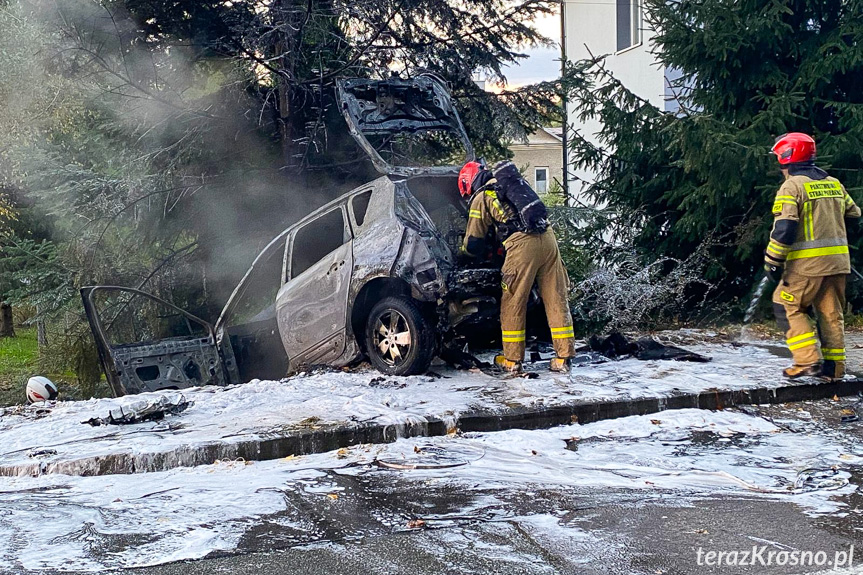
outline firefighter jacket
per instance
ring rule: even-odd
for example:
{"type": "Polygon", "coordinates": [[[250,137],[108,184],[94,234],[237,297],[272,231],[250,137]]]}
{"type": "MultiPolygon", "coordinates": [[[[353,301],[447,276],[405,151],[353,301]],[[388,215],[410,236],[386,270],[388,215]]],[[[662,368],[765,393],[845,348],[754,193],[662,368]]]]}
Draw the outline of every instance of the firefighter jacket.
{"type": "Polygon", "coordinates": [[[568,299],[569,280],[561,259],[558,244],[552,229],[548,227],[541,233],[527,233],[521,230],[514,208],[508,201],[501,201],[493,187],[495,180],[491,180],[485,187],[477,191],[472,198],[462,252],[474,257],[483,257],[487,252],[486,240],[491,229],[507,251],[501,271],[501,286],[500,313],[503,354],[508,361],[522,362],[525,354],[527,304],[535,283],[543,302],[554,348],[558,358],[568,358],[574,356],[574,333],[568,299]]]}
{"type": "Polygon", "coordinates": [[[514,210],[509,203],[500,201],[493,187],[497,180],[492,179],[480,190],[476,192],[470,202],[469,213],[465,234],[464,242],[461,249],[462,253],[475,257],[483,257],[486,253],[488,247],[486,241],[489,232],[493,227],[498,240],[506,247],[508,240],[517,235],[528,235],[518,229],[518,224],[514,210]]]}
{"type": "Polygon", "coordinates": [[[839,181],[834,178],[813,179],[805,175],[794,175],[786,179],[777,193],[772,209],[774,224],[765,254],[765,262],[770,265],[785,266],[786,271],[809,277],[816,277],[850,273],[850,261],[845,222],[845,218],[859,218],[862,212],[839,181]]]}

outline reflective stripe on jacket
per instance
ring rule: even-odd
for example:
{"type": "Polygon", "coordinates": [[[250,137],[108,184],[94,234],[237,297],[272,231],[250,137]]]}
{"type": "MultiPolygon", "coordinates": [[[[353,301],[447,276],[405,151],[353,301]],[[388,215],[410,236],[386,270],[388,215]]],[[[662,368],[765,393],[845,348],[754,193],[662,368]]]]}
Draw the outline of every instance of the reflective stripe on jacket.
{"type": "Polygon", "coordinates": [[[851,273],[845,218],[859,218],[862,212],[839,181],[831,177],[816,181],[804,175],[796,175],[788,178],[778,191],[773,204],[774,225],[765,254],[765,262],[776,265],[785,265],[786,270],[809,277],[851,273]]]}
{"type": "MultiPolygon", "coordinates": [[[[483,257],[487,248],[485,239],[493,225],[498,241],[505,244],[508,239],[516,234],[522,234],[523,232],[513,232],[515,215],[514,211],[508,203],[499,200],[494,189],[478,190],[471,199],[462,252],[474,257],[483,257]],[[509,228],[504,232],[503,228],[509,228]]],[[[493,179],[488,183],[494,183],[493,179]]]]}

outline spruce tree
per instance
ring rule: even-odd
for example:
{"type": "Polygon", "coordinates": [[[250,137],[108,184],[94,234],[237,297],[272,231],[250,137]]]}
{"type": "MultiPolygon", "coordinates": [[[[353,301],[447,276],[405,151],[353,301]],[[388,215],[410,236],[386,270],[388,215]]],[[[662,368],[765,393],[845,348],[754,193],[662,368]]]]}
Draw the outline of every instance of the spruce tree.
{"type": "MultiPolygon", "coordinates": [[[[633,94],[606,70],[602,58],[571,64],[567,86],[570,100],[582,118],[598,118],[603,124],[599,147],[577,134],[572,146],[579,166],[596,170],[599,176],[586,192],[606,207],[594,228],[629,242],[646,261],[666,257],[683,258],[708,241],[713,259],[707,278],[718,283],[722,297],[731,298],[746,293],[759,270],[771,222],[770,205],[781,180],[776,160],[769,152],[776,136],[793,130],[809,133],[818,141],[818,163],[841,180],[858,203],[863,199],[863,17],[863,3],[859,0],[745,0],[683,1],[647,0],[646,18],[657,32],[653,48],[661,64],[680,74],[669,86],[680,110],[666,114],[633,94]]],[[[863,245],[858,229],[853,223],[848,236],[855,248],[863,245]]],[[[853,251],[851,259],[863,262],[853,251]]]]}
{"type": "Polygon", "coordinates": [[[472,81],[477,71],[502,80],[507,66],[521,60],[523,47],[546,42],[533,26],[532,19],[553,9],[554,0],[482,0],[467,4],[438,0],[315,0],[163,1],[145,0],[0,0],[0,53],[7,59],[0,73],[0,95],[11,102],[0,111],[0,185],[12,185],[37,202],[54,222],[52,235],[78,284],[140,285],[212,319],[261,247],[291,223],[347,190],[379,176],[349,135],[332,89],[339,78],[355,76],[376,78],[432,72],[450,84],[476,149],[491,158],[506,154],[501,141],[515,138],[558,115],[556,83],[511,90],[499,95],[483,91],[472,81]]]}

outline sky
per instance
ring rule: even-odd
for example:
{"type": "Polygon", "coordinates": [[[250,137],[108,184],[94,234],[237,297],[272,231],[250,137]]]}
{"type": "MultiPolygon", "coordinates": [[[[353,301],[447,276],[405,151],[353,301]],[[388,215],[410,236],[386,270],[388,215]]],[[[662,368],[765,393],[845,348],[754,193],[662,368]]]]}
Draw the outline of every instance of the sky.
{"type": "Polygon", "coordinates": [[[536,26],[540,33],[558,43],[554,48],[529,48],[524,51],[530,56],[517,66],[511,67],[506,72],[509,86],[514,87],[557,78],[560,72],[560,65],[561,51],[559,46],[561,31],[560,14],[556,13],[536,20],[536,26]]]}

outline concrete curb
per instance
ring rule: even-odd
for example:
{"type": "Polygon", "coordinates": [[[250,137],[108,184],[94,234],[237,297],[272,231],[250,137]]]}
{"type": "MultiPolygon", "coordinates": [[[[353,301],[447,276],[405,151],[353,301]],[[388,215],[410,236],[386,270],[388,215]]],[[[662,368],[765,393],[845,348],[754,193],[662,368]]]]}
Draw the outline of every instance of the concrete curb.
{"type": "Polygon", "coordinates": [[[237,460],[258,461],[323,452],[365,443],[390,443],[402,437],[441,436],[455,429],[465,432],[484,432],[514,429],[539,429],[574,423],[586,423],[634,415],[642,415],[676,409],[693,408],[716,410],[740,405],[773,404],[855,395],[863,392],[863,380],[855,379],[831,383],[789,385],[775,388],[754,388],[746,390],[713,391],[614,401],[603,400],[576,402],[561,406],[516,408],[502,412],[470,412],[448,418],[429,418],[425,421],[391,425],[375,423],[324,426],[314,429],[294,431],[271,437],[262,436],[236,441],[216,441],[178,447],[170,451],[149,453],[122,452],[76,459],[34,461],[28,464],[0,466],[0,476],[36,476],[46,474],[61,474],[85,476],[155,472],[176,468],[211,464],[219,460],[237,460]]]}

